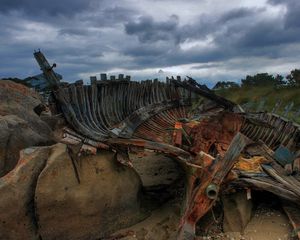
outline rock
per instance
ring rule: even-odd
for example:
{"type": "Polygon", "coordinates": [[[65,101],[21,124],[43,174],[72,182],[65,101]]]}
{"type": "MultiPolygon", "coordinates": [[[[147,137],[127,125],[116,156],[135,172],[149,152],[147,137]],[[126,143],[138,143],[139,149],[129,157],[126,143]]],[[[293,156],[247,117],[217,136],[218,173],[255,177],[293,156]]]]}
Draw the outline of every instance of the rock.
{"type": "Polygon", "coordinates": [[[143,187],[142,192],[142,204],[143,208],[149,211],[156,209],[160,207],[168,201],[177,197],[184,195],[184,182],[185,176],[183,170],[178,163],[173,159],[161,153],[156,152],[148,150],[143,152],[143,155],[132,153],[129,154],[129,157],[132,162],[133,167],[136,171],[140,177],[142,182],[143,187]]]}
{"type": "Polygon", "coordinates": [[[21,156],[16,167],[9,173],[0,179],[0,240],[13,240],[34,239],[38,239],[36,220],[35,218],[33,201],[34,197],[35,187],[37,179],[45,164],[50,150],[46,147],[42,147],[38,148],[28,148],[22,151],[21,152],[21,156]]]}
{"type": "Polygon", "coordinates": [[[246,226],[250,220],[252,215],[252,209],[253,205],[251,200],[247,200],[247,196],[246,191],[242,191],[231,194],[225,195],[222,196],[222,200],[224,212],[224,216],[223,227],[224,232],[243,232],[246,226]]]}
{"type": "Polygon", "coordinates": [[[10,171],[15,167],[18,161],[20,154],[20,150],[31,146],[42,145],[46,145],[51,143],[50,135],[42,134],[44,132],[50,133],[48,126],[45,123],[44,128],[39,131],[35,131],[32,126],[30,126],[28,122],[15,115],[7,115],[5,116],[0,116],[0,177],[3,176],[10,171]]]}
{"type": "Polygon", "coordinates": [[[78,239],[82,240],[89,239],[96,239],[107,236],[110,233],[122,228],[127,227],[141,220],[141,216],[138,198],[141,186],[141,180],[134,170],[119,164],[114,157],[114,153],[107,151],[100,151],[97,155],[85,156],[80,157],[78,171],[80,178],[80,183],[77,181],[72,163],[65,144],[57,144],[53,149],[46,166],[41,173],[38,180],[35,195],[35,203],[39,229],[39,232],[43,240],[56,239],[78,239]]]}
{"type": "Polygon", "coordinates": [[[29,122],[32,120],[35,121],[37,115],[33,109],[41,103],[40,96],[36,92],[21,84],[15,83],[11,81],[0,81],[0,115],[4,116],[5,115],[16,115],[25,120],[29,122]]]}
{"type": "Polygon", "coordinates": [[[169,185],[183,176],[182,170],[177,162],[171,158],[162,154],[151,151],[145,151],[145,155],[141,157],[136,154],[130,154],[130,159],[132,160],[133,166],[141,178],[144,187],[149,188],[156,186],[163,185],[169,185]]]}
{"type": "Polygon", "coordinates": [[[32,146],[43,145],[48,145],[53,142],[52,139],[50,127],[32,110],[41,103],[39,95],[22,84],[18,84],[10,81],[0,81],[0,177],[3,176],[14,168],[19,158],[19,150],[32,146]]]}

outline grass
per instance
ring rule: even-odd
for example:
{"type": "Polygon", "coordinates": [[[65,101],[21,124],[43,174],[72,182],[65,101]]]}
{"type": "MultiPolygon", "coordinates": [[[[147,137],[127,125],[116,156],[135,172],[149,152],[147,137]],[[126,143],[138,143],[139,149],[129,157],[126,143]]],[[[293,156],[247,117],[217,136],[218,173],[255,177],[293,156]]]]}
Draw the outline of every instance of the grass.
{"type": "Polygon", "coordinates": [[[281,100],[281,104],[275,112],[275,113],[279,115],[283,115],[285,111],[285,107],[293,102],[294,104],[289,113],[286,117],[289,119],[300,123],[300,116],[294,117],[296,112],[300,111],[300,88],[294,87],[286,87],[276,88],[273,86],[261,86],[257,87],[247,87],[224,89],[216,90],[215,93],[243,106],[251,111],[256,111],[258,110],[271,112],[275,106],[277,101],[281,100]],[[261,109],[258,107],[261,106],[261,109]]]}

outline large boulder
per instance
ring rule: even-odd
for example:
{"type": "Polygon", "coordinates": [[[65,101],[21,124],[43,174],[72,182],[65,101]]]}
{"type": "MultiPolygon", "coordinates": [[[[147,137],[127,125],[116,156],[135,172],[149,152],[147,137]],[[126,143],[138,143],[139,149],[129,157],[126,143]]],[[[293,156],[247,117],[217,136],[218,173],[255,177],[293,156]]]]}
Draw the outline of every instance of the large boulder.
{"type": "Polygon", "coordinates": [[[39,95],[25,86],[14,82],[1,80],[0,83],[0,177],[3,176],[15,167],[19,158],[19,150],[32,146],[45,145],[52,143],[51,129],[45,122],[41,120],[39,116],[34,112],[34,108],[40,104],[41,102],[39,95]]]}
{"type": "Polygon", "coordinates": [[[131,225],[141,220],[142,215],[140,211],[138,196],[141,188],[141,180],[134,170],[124,166],[117,162],[113,152],[105,151],[100,151],[97,155],[83,156],[78,160],[70,158],[66,145],[58,144],[53,147],[53,149],[46,166],[41,173],[38,180],[35,193],[35,204],[40,236],[43,240],[56,239],[74,240],[97,239],[104,237],[117,230],[131,225]],[[80,182],[78,182],[74,165],[76,167],[80,182]],[[77,166],[75,161],[79,161],[77,166]]]}
{"type": "Polygon", "coordinates": [[[0,179],[0,240],[9,240],[38,239],[37,228],[33,201],[37,179],[45,164],[49,154],[50,149],[47,147],[41,147],[37,148],[29,148],[21,151],[21,156],[17,166],[9,173],[0,179]]]}

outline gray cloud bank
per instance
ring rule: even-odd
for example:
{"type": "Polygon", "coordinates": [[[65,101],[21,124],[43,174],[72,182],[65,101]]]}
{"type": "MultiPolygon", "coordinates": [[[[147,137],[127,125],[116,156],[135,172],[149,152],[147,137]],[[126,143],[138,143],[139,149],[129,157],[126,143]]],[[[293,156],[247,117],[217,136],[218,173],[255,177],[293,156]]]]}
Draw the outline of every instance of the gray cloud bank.
{"type": "Polygon", "coordinates": [[[74,81],[81,78],[87,79],[91,75],[103,72],[115,73],[122,72],[133,75],[137,79],[160,77],[158,73],[161,68],[166,73],[184,75],[190,75],[201,81],[211,84],[219,80],[227,80],[236,81],[248,74],[265,71],[271,73],[280,73],[284,74],[294,68],[300,67],[298,57],[300,53],[300,2],[296,0],[242,1],[235,0],[229,1],[208,0],[194,1],[165,0],[161,1],[149,0],[100,1],[92,0],[85,1],[79,0],[52,1],[36,0],[2,0],[0,8],[0,77],[24,77],[38,73],[38,68],[32,56],[33,50],[40,48],[51,61],[56,61],[58,65],[58,70],[68,81],[74,81]]]}

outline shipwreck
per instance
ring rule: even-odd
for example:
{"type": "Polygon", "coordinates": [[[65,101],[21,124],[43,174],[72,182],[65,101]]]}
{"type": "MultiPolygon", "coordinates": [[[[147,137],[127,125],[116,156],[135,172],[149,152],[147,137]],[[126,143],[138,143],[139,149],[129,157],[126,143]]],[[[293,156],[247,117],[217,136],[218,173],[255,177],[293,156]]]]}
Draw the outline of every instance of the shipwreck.
{"type": "Polygon", "coordinates": [[[300,182],[300,126],[295,123],[274,114],[266,112],[246,112],[238,105],[217,95],[205,85],[201,85],[191,78],[171,77],[162,82],[157,80],[138,81],[132,81],[129,76],[121,74],[117,77],[101,74],[100,79],[92,76],[90,84],[86,85],[81,81],[70,83],[61,82],[53,70],[54,65],[50,65],[42,53],[38,51],[34,55],[44,75],[51,86],[52,91],[49,98],[49,106],[53,114],[62,114],[67,123],[60,137],[60,141],[67,144],[73,157],[74,173],[80,185],[80,177],[77,160],[81,154],[95,154],[99,148],[115,152],[117,160],[124,165],[132,167],[131,155],[143,153],[147,156],[147,151],[154,151],[162,156],[167,156],[178,162],[184,173],[185,182],[184,191],[184,200],[182,204],[181,219],[178,223],[178,239],[196,239],[196,224],[210,210],[221,195],[234,189],[243,189],[251,196],[251,190],[268,191],[278,196],[282,201],[284,208],[300,238],[299,226],[300,182]]]}

